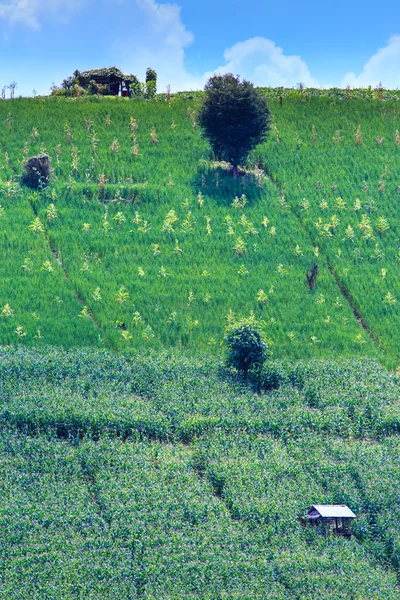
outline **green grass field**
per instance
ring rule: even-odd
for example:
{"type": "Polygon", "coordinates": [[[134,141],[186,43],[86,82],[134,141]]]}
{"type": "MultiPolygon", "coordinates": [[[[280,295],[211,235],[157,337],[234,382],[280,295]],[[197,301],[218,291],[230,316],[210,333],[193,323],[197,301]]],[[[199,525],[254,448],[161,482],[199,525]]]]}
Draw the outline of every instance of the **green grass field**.
{"type": "Polygon", "coordinates": [[[13,280],[1,290],[0,306],[6,308],[0,327],[1,343],[60,344],[66,347],[97,345],[115,349],[176,347],[190,353],[219,352],[227,314],[248,315],[251,310],[264,319],[275,357],[301,358],[335,356],[377,356],[394,369],[398,364],[397,336],[399,253],[396,206],[399,193],[395,166],[400,147],[396,130],[399,111],[396,101],[353,100],[289,97],[280,108],[279,100],[270,100],[275,125],[267,143],[256,150],[250,160],[248,174],[235,182],[224,167],[212,164],[208,147],[195,122],[196,101],[178,98],[169,105],[164,101],[128,101],[112,98],[85,100],[20,100],[0,104],[1,186],[2,216],[0,226],[3,254],[7,255],[3,278],[13,280]],[[53,184],[42,194],[20,189],[16,183],[25,157],[45,151],[51,155],[55,173],[53,184]],[[315,289],[310,293],[304,273],[318,261],[319,273],[315,289]]]}

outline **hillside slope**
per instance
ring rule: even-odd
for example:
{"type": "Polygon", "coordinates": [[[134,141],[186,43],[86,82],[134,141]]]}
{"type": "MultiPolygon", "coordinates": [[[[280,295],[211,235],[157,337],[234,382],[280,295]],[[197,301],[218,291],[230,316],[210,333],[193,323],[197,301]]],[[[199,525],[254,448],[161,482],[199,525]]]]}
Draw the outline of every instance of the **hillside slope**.
{"type": "Polygon", "coordinates": [[[396,134],[398,107],[396,101],[340,100],[292,97],[284,100],[282,109],[277,100],[270,100],[275,125],[268,141],[251,156],[248,173],[235,182],[224,166],[211,163],[209,149],[195,122],[195,100],[135,101],[114,98],[17,100],[0,104],[1,194],[0,245],[7,260],[0,266],[5,284],[0,291],[0,309],[4,309],[0,330],[0,342],[29,345],[100,346],[117,349],[180,347],[191,353],[218,352],[225,321],[230,311],[244,316],[252,310],[266,322],[267,334],[274,343],[274,357],[306,358],[335,356],[378,356],[392,367],[398,366],[397,329],[399,272],[396,205],[398,194],[395,169],[400,140],[396,134]],[[27,155],[49,152],[55,171],[54,184],[43,194],[20,189],[16,182],[27,155]],[[316,288],[309,292],[305,273],[316,261],[320,267],[316,288]],[[360,143],[354,138],[360,124],[360,143]]]}

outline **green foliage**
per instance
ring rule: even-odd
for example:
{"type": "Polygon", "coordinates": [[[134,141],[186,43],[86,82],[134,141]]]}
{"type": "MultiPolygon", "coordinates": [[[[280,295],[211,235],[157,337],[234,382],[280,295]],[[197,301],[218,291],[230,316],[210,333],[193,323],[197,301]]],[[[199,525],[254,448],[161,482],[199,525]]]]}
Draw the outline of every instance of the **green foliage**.
{"type": "Polygon", "coordinates": [[[253,316],[247,318],[243,318],[229,323],[226,329],[224,339],[227,350],[226,365],[243,373],[246,378],[249,371],[252,368],[263,365],[267,357],[268,347],[262,331],[261,326],[253,316]]]}
{"type": "Polygon", "coordinates": [[[243,163],[252,149],[265,140],[270,124],[270,114],[265,96],[248,81],[240,81],[239,77],[229,74],[212,76],[205,85],[205,97],[199,111],[199,122],[209,140],[217,159],[231,162],[235,171],[239,164],[243,163]]]}

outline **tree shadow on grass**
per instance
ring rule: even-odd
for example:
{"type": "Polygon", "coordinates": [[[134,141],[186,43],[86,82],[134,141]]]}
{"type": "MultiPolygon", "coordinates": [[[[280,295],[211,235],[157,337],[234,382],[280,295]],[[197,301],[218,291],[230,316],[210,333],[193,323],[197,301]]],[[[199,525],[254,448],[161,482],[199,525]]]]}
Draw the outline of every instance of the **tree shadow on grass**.
{"type": "Polygon", "coordinates": [[[200,191],[205,196],[215,199],[220,206],[230,206],[236,197],[240,198],[243,194],[246,198],[246,204],[251,206],[263,197],[266,181],[265,177],[262,173],[255,170],[246,169],[240,170],[237,179],[233,177],[232,169],[225,163],[214,163],[205,161],[200,163],[192,182],[192,187],[197,195],[200,191]]]}

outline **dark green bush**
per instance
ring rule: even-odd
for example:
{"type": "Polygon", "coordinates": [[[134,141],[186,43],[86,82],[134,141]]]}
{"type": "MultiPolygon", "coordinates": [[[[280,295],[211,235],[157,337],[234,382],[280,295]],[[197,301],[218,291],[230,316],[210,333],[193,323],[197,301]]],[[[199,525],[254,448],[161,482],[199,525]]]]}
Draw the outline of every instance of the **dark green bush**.
{"type": "Polygon", "coordinates": [[[35,190],[48,185],[51,175],[51,170],[50,159],[48,155],[44,154],[32,157],[24,164],[24,172],[21,178],[21,184],[35,190]]]}

